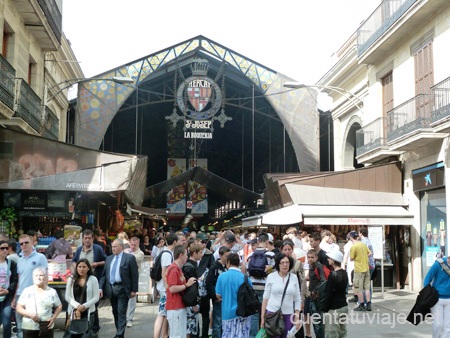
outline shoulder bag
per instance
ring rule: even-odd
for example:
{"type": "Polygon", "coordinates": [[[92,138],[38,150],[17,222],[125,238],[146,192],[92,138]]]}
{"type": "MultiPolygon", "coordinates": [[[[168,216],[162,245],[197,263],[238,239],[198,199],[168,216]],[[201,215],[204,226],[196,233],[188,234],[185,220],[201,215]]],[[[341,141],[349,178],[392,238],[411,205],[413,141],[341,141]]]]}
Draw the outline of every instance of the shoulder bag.
{"type": "Polygon", "coordinates": [[[288,275],[288,280],[284,289],[280,306],[280,309],[275,312],[268,314],[267,312],[264,316],[264,327],[268,336],[270,337],[283,335],[285,331],[285,327],[283,315],[281,310],[283,302],[290,279],[290,272],[288,275]]]}
{"type": "MultiPolygon", "coordinates": [[[[72,309],[68,331],[71,335],[81,335],[89,337],[89,315],[85,318],[77,318],[75,313],[76,309],[72,309]]],[[[83,288],[81,299],[81,300],[85,299],[86,291],[86,289],[89,277],[88,277],[83,288]]],[[[90,311],[87,308],[86,311],[90,311]]],[[[73,288],[73,283],[72,286],[73,288]]]]}

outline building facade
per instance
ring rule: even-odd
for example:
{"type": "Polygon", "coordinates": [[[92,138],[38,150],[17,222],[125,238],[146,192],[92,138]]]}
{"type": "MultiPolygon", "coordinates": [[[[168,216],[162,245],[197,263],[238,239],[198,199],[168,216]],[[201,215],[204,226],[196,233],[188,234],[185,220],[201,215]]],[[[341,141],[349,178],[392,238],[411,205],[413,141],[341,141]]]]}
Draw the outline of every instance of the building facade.
{"type": "Polygon", "coordinates": [[[394,262],[397,286],[417,290],[421,289],[423,277],[436,258],[448,254],[448,218],[446,210],[447,191],[445,186],[446,178],[449,172],[448,161],[450,98],[450,72],[448,66],[450,51],[448,44],[450,36],[450,2],[441,0],[418,1],[414,0],[391,1],[384,0],[364,22],[337,53],[338,61],[319,81],[319,85],[341,87],[352,94],[346,95],[329,92],[333,99],[332,112],[334,135],[335,170],[342,170],[400,160],[403,173],[403,197],[408,209],[415,216],[412,227],[391,227],[396,234],[392,247],[399,255],[394,262]]]}
{"type": "Polygon", "coordinates": [[[77,79],[83,78],[83,74],[67,39],[62,31],[62,0],[5,0],[0,3],[0,31],[2,36],[0,52],[0,124],[7,128],[21,131],[35,135],[39,135],[55,140],[66,141],[68,99],[66,87],[77,79]]]}

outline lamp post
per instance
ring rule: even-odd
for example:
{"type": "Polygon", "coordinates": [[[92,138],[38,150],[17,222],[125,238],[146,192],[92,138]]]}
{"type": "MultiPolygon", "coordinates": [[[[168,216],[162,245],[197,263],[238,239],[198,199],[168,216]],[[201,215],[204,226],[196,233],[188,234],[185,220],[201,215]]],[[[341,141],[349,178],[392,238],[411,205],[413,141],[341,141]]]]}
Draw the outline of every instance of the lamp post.
{"type": "Polygon", "coordinates": [[[343,88],[338,87],[334,86],[322,85],[308,85],[297,82],[286,82],[282,87],[295,89],[310,88],[315,88],[335,91],[345,97],[361,112],[363,112],[361,107],[357,103],[358,102],[362,104],[363,102],[360,97],[359,97],[353,93],[343,88]],[[357,102],[356,102],[354,100],[355,98],[357,102]]]}

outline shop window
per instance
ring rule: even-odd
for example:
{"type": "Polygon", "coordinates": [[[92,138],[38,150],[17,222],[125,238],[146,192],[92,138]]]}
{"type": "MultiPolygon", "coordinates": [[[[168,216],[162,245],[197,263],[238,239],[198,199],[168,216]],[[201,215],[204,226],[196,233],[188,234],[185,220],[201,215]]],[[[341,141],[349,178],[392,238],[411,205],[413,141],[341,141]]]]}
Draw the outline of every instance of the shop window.
{"type": "Polygon", "coordinates": [[[436,259],[448,255],[448,249],[446,245],[447,241],[446,235],[447,229],[445,188],[434,190],[420,192],[421,218],[422,257],[423,276],[427,273],[429,269],[436,259]]]}

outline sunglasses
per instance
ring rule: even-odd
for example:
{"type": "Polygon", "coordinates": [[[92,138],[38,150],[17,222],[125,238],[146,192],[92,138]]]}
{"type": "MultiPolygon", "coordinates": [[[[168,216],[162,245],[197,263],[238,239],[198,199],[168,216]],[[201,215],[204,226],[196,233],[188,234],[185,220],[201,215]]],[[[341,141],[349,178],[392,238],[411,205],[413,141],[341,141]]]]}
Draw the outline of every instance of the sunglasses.
{"type": "Polygon", "coordinates": [[[8,247],[0,247],[0,250],[7,250],[10,248],[8,247]]]}
{"type": "Polygon", "coordinates": [[[25,242],[21,242],[20,245],[23,246],[21,245],[26,245],[30,243],[31,242],[27,241],[25,242]]]}

